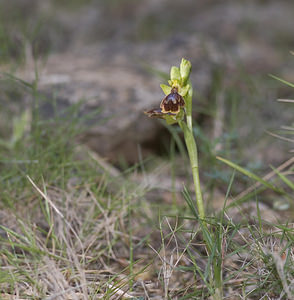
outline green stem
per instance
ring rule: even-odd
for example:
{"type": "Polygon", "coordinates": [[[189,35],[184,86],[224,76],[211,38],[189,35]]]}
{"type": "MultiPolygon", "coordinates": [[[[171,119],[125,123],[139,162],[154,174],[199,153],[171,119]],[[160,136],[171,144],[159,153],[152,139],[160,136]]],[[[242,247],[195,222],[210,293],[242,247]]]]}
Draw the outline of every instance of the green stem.
{"type": "Polygon", "coordinates": [[[198,159],[197,146],[192,132],[185,122],[179,122],[179,124],[183,131],[186,144],[190,160],[190,162],[192,170],[194,185],[195,189],[196,201],[200,219],[203,220],[205,219],[205,213],[203,201],[201,188],[200,184],[199,173],[198,159]]]}
{"type": "Polygon", "coordinates": [[[200,219],[203,220],[205,219],[205,213],[203,201],[201,188],[200,183],[199,174],[198,155],[196,142],[193,135],[192,118],[192,102],[193,90],[192,85],[189,79],[188,83],[190,87],[186,96],[185,95],[186,109],[186,115],[187,125],[184,121],[179,122],[179,124],[184,133],[184,136],[189,156],[192,170],[194,185],[195,189],[196,201],[200,219]]]}
{"type": "Polygon", "coordinates": [[[191,132],[193,132],[192,121],[192,101],[193,91],[190,79],[189,82],[190,87],[188,93],[185,98],[186,102],[186,113],[187,125],[191,132]]]}

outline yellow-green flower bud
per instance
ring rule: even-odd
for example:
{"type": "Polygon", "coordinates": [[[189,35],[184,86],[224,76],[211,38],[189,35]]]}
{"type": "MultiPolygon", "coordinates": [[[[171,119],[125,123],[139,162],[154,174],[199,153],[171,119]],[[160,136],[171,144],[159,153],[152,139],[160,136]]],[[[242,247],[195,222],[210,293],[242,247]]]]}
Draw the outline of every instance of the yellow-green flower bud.
{"type": "Polygon", "coordinates": [[[170,78],[172,81],[175,80],[181,81],[181,75],[180,71],[178,67],[172,66],[170,72],[170,78]]]}
{"type": "Polygon", "coordinates": [[[183,58],[182,59],[180,66],[180,73],[182,80],[182,81],[183,84],[184,86],[187,81],[189,77],[191,70],[191,66],[192,68],[190,61],[187,60],[183,58]]]}

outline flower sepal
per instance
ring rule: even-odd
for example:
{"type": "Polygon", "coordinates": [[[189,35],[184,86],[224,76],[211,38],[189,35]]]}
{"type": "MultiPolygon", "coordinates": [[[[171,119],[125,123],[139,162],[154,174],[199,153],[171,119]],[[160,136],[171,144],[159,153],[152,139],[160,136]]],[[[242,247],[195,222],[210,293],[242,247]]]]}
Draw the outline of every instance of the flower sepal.
{"type": "Polygon", "coordinates": [[[160,84],[160,86],[165,95],[169,95],[171,91],[171,86],[166,85],[164,84],[160,84]]]}
{"type": "Polygon", "coordinates": [[[154,109],[147,111],[143,112],[149,117],[154,118],[164,119],[168,125],[171,125],[177,123],[182,120],[183,120],[185,112],[184,113],[184,109],[180,109],[180,110],[178,113],[174,114],[169,112],[167,113],[162,112],[162,109],[160,108],[158,109],[154,109]]]}

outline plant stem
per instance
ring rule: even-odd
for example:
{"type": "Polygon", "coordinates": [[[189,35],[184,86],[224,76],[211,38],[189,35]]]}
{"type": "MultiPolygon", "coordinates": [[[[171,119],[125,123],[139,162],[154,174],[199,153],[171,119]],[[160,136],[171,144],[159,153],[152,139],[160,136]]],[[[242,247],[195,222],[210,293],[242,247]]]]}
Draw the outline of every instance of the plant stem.
{"type": "Polygon", "coordinates": [[[202,195],[201,187],[200,183],[199,174],[198,155],[196,142],[193,135],[192,118],[192,102],[193,90],[192,85],[189,79],[188,83],[190,87],[187,94],[185,98],[186,106],[186,116],[187,124],[180,120],[179,124],[184,133],[184,136],[188,152],[189,155],[193,178],[197,206],[199,214],[200,220],[205,220],[205,213],[202,195]]]}
{"type": "Polygon", "coordinates": [[[190,79],[189,82],[190,87],[187,95],[186,96],[186,113],[187,125],[191,132],[193,132],[192,121],[192,102],[193,90],[192,85],[190,79]]]}
{"type": "Polygon", "coordinates": [[[184,133],[184,136],[188,152],[189,155],[193,178],[195,190],[196,200],[198,210],[200,219],[203,220],[205,219],[205,214],[203,201],[201,188],[200,184],[199,173],[198,158],[197,147],[196,142],[194,138],[193,133],[188,127],[186,123],[181,121],[179,124],[184,133]]]}

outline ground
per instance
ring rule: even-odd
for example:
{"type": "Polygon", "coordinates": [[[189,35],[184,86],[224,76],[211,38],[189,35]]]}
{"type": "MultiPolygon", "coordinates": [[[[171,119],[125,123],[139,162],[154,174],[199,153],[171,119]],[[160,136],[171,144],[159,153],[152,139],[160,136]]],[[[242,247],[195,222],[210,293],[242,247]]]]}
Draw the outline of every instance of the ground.
{"type": "Polygon", "coordinates": [[[41,3],[32,0],[32,8],[21,2],[1,4],[0,40],[3,46],[0,58],[0,185],[0,298],[5,299],[287,299],[293,298],[293,150],[293,88],[282,80],[293,81],[292,31],[291,0],[279,5],[274,1],[253,1],[246,5],[236,0],[223,5],[207,1],[177,3],[172,0],[167,11],[165,1],[142,1],[136,4],[131,0],[95,3],[75,0],[71,6],[63,2],[41,3]],[[190,58],[192,62],[191,80],[194,88],[193,109],[194,135],[197,141],[200,164],[200,177],[207,215],[207,228],[200,222],[195,202],[191,170],[183,137],[177,125],[170,127],[155,119],[148,119],[142,111],[158,106],[164,96],[159,86],[167,81],[169,68],[180,63],[182,56],[190,58]],[[277,98],[287,98],[289,102],[276,102],[277,98]]]}

